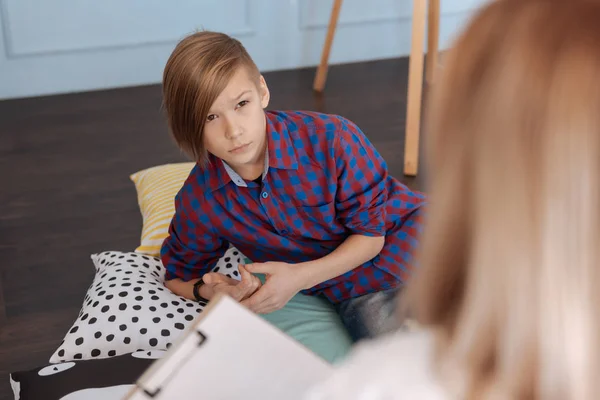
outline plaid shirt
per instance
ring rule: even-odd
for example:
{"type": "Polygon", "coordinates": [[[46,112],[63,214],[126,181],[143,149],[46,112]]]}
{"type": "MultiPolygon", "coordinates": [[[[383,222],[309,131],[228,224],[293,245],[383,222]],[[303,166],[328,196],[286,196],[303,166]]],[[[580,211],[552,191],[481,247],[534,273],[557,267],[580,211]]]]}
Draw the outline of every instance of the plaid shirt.
{"type": "Polygon", "coordinates": [[[306,262],[325,256],[337,248],[349,235],[386,236],[385,247],[378,256],[346,273],[302,292],[306,294],[324,294],[333,304],[365,294],[399,286],[406,279],[411,268],[411,254],[417,242],[415,238],[420,230],[420,207],[424,201],[424,195],[412,191],[389,175],[385,162],[370,142],[353,122],[338,116],[306,112],[267,112],[267,159],[262,182],[245,181],[220,159],[209,154],[210,163],[204,168],[195,166],[175,200],[176,212],[169,229],[170,235],[163,244],[161,256],[167,271],[166,280],[178,277],[186,281],[209,272],[231,244],[254,262],[280,261],[290,263],[306,262]]]}

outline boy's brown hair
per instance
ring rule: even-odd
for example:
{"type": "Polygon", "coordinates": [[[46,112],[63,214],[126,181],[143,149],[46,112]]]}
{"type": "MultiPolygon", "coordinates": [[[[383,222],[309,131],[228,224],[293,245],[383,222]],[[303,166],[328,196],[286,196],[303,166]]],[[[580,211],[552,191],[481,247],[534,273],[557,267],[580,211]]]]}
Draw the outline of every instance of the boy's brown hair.
{"type": "Polygon", "coordinates": [[[249,75],[258,85],[260,73],[256,65],[240,41],[222,33],[207,31],[201,31],[188,36],[178,43],[167,62],[163,76],[163,100],[170,131],[179,147],[197,162],[206,164],[208,157],[203,138],[203,129],[209,109],[241,65],[246,68],[249,75]]]}

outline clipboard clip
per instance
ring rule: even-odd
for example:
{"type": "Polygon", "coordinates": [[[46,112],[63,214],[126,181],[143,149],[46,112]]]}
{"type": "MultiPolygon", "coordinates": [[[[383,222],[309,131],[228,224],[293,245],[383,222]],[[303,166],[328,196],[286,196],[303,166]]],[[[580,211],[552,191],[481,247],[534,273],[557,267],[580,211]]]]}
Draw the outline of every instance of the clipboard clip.
{"type": "MultiPolygon", "coordinates": [[[[143,391],[144,394],[150,398],[156,398],[164,387],[165,387],[167,382],[171,380],[179,371],[181,369],[186,365],[192,357],[194,353],[190,352],[184,359],[181,363],[178,363],[178,366],[172,370],[170,374],[166,377],[164,381],[159,384],[154,390],[149,390],[140,386],[139,388],[143,391]]],[[[202,346],[207,340],[207,336],[200,331],[199,330],[195,330],[198,340],[197,347],[202,346]]]]}

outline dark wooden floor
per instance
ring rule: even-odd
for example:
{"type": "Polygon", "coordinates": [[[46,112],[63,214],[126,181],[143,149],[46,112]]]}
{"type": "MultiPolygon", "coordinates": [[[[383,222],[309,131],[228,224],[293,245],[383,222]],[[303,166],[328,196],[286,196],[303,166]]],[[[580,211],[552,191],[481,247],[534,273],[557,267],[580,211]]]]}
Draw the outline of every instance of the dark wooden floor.
{"type": "MultiPolygon", "coordinates": [[[[10,399],[7,372],[32,368],[46,363],[77,315],[86,290],[94,275],[90,254],[107,250],[132,251],[138,243],[141,225],[134,187],[127,177],[133,172],[154,165],[185,160],[169,138],[161,109],[161,91],[158,85],[152,86],[0,102],[0,285],[6,305],[6,318],[0,317],[0,400],[10,399]]],[[[414,187],[422,189],[422,177],[407,181],[402,175],[404,126],[405,122],[408,62],[406,58],[336,66],[330,68],[326,93],[320,97],[311,91],[314,68],[264,74],[272,92],[270,109],[305,109],[341,114],[353,120],[360,126],[386,159],[392,174],[414,187]]]]}

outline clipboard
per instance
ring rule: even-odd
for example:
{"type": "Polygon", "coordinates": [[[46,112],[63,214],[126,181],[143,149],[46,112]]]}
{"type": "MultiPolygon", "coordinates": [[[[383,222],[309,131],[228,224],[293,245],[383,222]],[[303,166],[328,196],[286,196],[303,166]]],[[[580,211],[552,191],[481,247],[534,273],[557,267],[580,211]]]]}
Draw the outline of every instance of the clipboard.
{"type": "Polygon", "coordinates": [[[315,354],[310,350],[228,296],[220,294],[216,296],[162,358],[153,363],[122,400],[184,400],[191,399],[228,400],[232,399],[289,400],[302,399],[310,386],[328,377],[333,371],[333,366],[315,354]]]}

